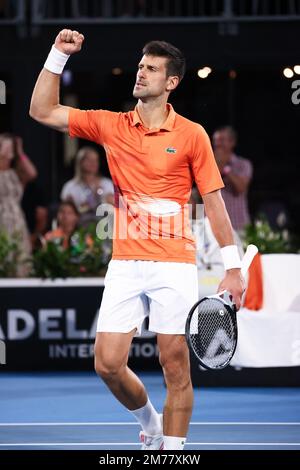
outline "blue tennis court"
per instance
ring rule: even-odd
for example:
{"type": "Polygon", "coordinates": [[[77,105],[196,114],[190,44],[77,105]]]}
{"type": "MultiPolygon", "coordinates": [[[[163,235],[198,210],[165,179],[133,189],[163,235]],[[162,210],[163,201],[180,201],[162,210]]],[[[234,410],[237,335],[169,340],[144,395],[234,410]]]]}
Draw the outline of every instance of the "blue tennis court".
{"type": "MultiPolygon", "coordinates": [[[[14,450],[91,449],[106,450],[139,449],[138,435],[140,428],[129,413],[114,398],[103,383],[92,373],[1,373],[0,380],[1,393],[0,408],[0,450],[14,450]]],[[[256,449],[277,450],[300,450],[300,388],[196,388],[194,409],[186,449],[209,450],[252,450],[256,449]]],[[[151,400],[158,410],[162,409],[165,393],[162,375],[158,373],[143,373],[139,375],[147,387],[151,400]]]]}

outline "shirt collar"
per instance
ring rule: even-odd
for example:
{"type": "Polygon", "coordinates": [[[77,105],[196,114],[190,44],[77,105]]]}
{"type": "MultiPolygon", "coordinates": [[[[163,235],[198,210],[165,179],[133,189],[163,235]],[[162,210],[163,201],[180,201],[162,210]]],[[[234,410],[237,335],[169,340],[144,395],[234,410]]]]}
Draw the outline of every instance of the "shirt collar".
{"type": "MultiPolygon", "coordinates": [[[[169,131],[173,130],[174,125],[176,116],[176,113],[170,103],[167,103],[167,108],[169,112],[166,120],[162,125],[159,130],[165,130],[169,131]]],[[[141,119],[137,110],[137,105],[134,110],[130,112],[130,125],[133,127],[137,125],[138,124],[143,125],[141,119]]]]}

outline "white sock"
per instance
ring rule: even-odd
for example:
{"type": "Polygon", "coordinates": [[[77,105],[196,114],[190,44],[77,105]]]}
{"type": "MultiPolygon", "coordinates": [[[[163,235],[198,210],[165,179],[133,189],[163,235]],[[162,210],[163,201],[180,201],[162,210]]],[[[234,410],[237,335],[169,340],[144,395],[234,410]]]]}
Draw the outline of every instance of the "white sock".
{"type": "Polygon", "coordinates": [[[163,435],[164,445],[164,450],[183,450],[186,441],[186,437],[165,436],[164,436],[163,435]]]}
{"type": "Polygon", "coordinates": [[[159,415],[148,398],[147,403],[142,407],[138,409],[134,410],[129,410],[135,417],[136,419],[141,425],[146,434],[150,435],[154,435],[162,433],[162,427],[160,417],[159,415]]]}

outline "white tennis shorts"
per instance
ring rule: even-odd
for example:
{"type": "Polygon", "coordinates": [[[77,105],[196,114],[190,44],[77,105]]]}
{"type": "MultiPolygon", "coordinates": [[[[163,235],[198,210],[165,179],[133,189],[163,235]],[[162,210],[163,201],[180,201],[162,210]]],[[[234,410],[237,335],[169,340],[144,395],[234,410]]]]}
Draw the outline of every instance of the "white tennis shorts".
{"type": "Polygon", "coordinates": [[[141,335],[141,328],[144,320],[149,314],[149,330],[156,333],[173,334],[184,334],[186,318],[192,306],[198,299],[198,290],[197,269],[196,265],[190,263],[166,262],[135,260],[110,260],[104,283],[105,287],[99,313],[97,332],[118,332],[127,333],[136,328],[136,336],[141,335]]]}

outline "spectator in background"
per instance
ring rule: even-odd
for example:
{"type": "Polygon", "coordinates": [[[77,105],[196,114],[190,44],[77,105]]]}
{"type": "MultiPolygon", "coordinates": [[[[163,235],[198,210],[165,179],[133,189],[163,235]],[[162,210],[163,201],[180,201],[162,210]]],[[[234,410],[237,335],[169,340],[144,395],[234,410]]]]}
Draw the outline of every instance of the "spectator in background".
{"type": "Polygon", "coordinates": [[[97,221],[96,214],[97,207],[102,203],[106,203],[113,204],[114,200],[114,190],[112,181],[108,178],[103,177],[99,175],[99,154],[93,147],[85,146],[78,151],[76,158],[75,177],[64,185],[61,194],[62,201],[72,200],[76,206],[80,214],[79,226],[87,226],[89,223],[97,221]]]}
{"type": "Polygon", "coordinates": [[[45,241],[56,241],[60,243],[64,249],[68,248],[70,244],[70,240],[72,236],[78,227],[80,215],[76,206],[72,201],[65,201],[60,204],[57,215],[57,219],[58,225],[57,229],[47,232],[45,236],[45,241]]]}
{"type": "MultiPolygon", "coordinates": [[[[19,233],[20,239],[21,261],[27,260],[31,252],[31,245],[24,215],[21,206],[21,201],[25,185],[30,181],[37,177],[37,171],[35,167],[24,152],[22,139],[6,132],[0,135],[0,230],[4,230],[9,234],[19,233]]],[[[26,274],[28,270],[24,264],[18,268],[18,275],[22,276],[26,274]]]]}
{"type": "Polygon", "coordinates": [[[30,234],[31,242],[33,250],[40,247],[41,242],[41,238],[45,233],[47,229],[48,223],[48,210],[47,203],[44,191],[42,187],[36,182],[38,181],[34,181],[28,184],[25,189],[22,201],[22,207],[25,214],[27,224],[30,234]]]}
{"type": "Polygon", "coordinates": [[[250,223],[250,218],[248,208],[247,194],[253,171],[252,165],[250,161],[235,154],[234,150],[237,140],[237,135],[235,130],[230,126],[224,126],[215,130],[212,141],[216,160],[224,182],[225,186],[222,190],[222,195],[234,230],[242,231],[246,224],[250,223]]]}

